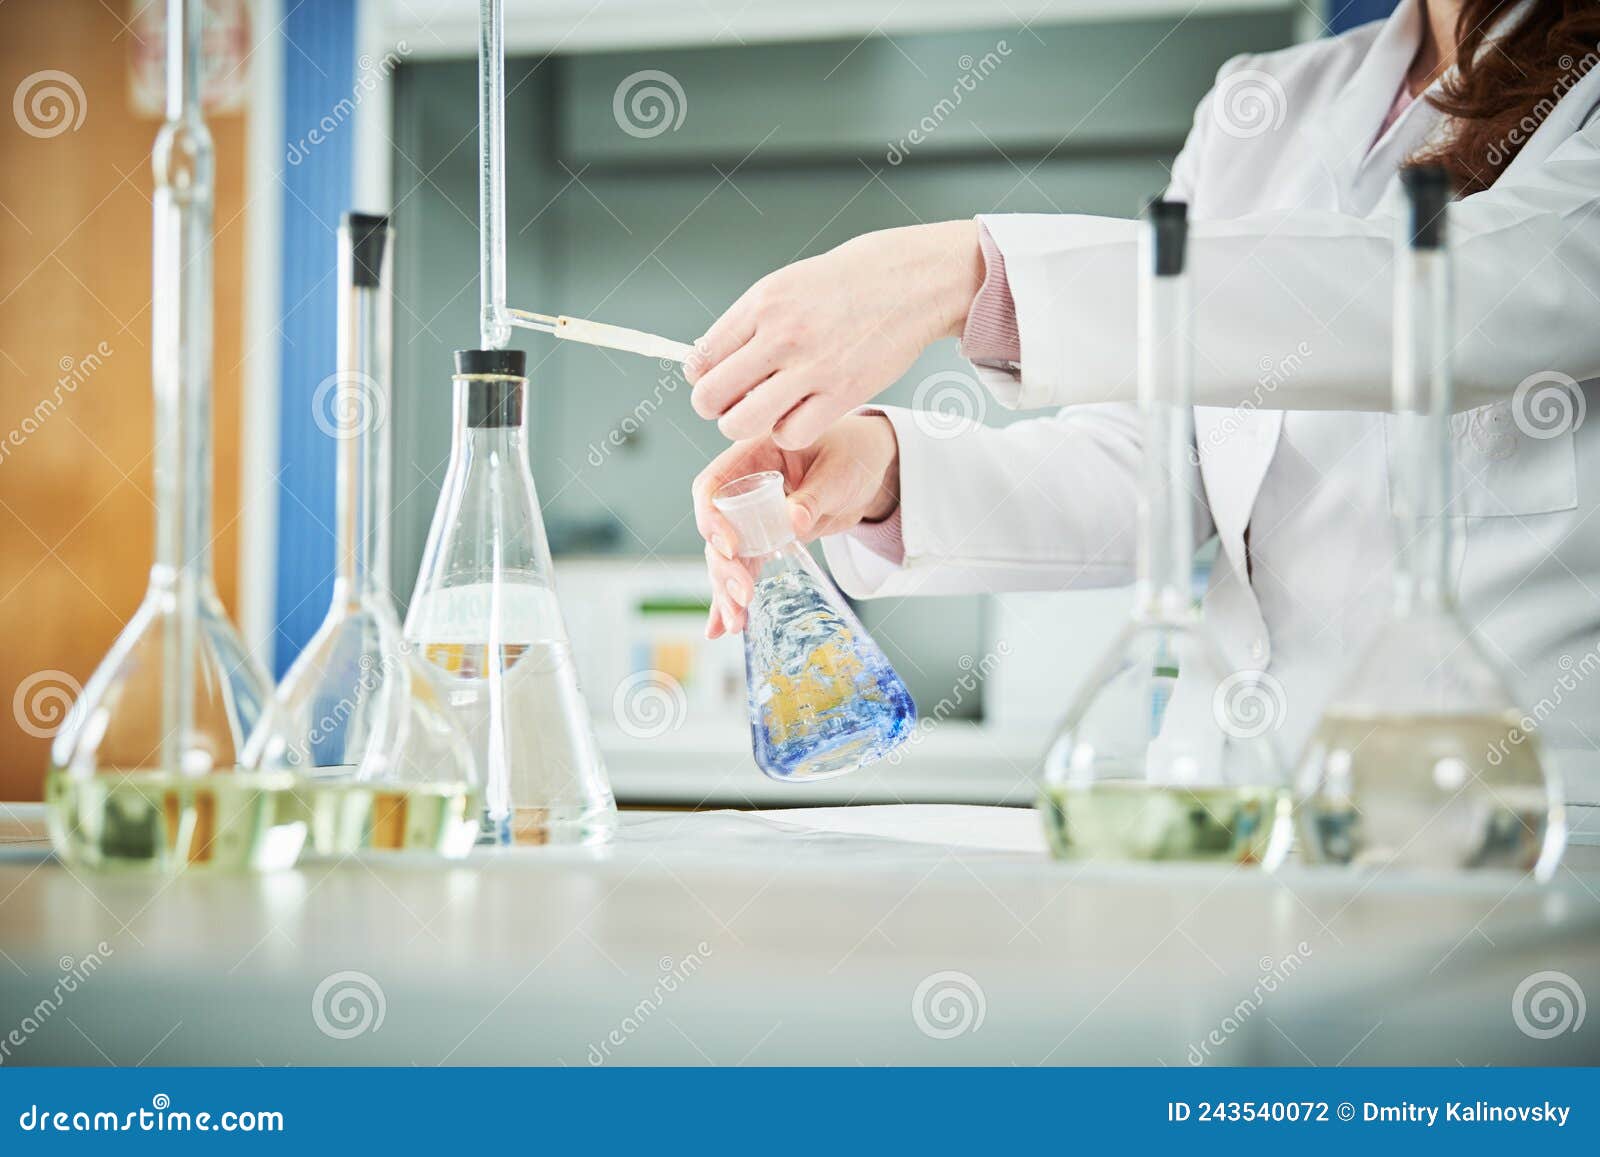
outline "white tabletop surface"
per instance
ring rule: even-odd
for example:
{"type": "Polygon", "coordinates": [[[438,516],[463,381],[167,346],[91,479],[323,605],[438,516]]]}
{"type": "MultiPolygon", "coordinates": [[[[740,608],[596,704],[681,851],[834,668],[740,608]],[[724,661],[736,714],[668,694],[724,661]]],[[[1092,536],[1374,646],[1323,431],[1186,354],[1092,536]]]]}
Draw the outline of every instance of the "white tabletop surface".
{"type": "Polygon", "coordinates": [[[59,865],[30,837],[38,812],[13,804],[11,834],[0,830],[0,1050],[5,1063],[226,1064],[837,1064],[1600,1063],[1600,1010],[1553,1035],[1525,1008],[1554,983],[1600,1001],[1600,875],[1567,870],[1551,887],[1501,875],[1434,877],[1289,869],[1274,877],[1238,868],[1076,866],[1049,861],[1030,810],[931,805],[752,813],[630,813],[611,848],[488,850],[459,865],[357,862],[309,865],[273,876],[97,877],[59,865]],[[95,965],[65,993],[60,980],[95,965]]]}

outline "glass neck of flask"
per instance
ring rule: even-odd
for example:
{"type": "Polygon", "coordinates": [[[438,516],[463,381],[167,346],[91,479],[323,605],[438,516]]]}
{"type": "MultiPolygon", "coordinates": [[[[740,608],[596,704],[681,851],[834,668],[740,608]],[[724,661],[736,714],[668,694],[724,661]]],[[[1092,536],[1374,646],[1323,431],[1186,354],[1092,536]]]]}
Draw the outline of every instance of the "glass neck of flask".
{"type": "Polygon", "coordinates": [[[1450,367],[1451,307],[1448,251],[1441,246],[1418,247],[1408,243],[1400,247],[1396,282],[1393,421],[1396,442],[1392,479],[1397,541],[1394,609],[1401,616],[1448,608],[1454,602],[1449,577],[1452,538],[1447,510],[1451,494],[1450,418],[1454,402],[1450,367]]]}
{"type": "Polygon", "coordinates": [[[154,485],[156,500],[156,541],[151,586],[179,592],[180,599],[192,599],[210,579],[212,287],[211,244],[213,171],[213,145],[198,104],[198,68],[202,5],[198,0],[168,0],[167,118],[158,135],[153,153],[155,188],[153,200],[152,374],[155,409],[154,485]]]}
{"type": "Polygon", "coordinates": [[[358,285],[349,244],[340,245],[341,291],[338,314],[337,437],[336,511],[338,568],[335,583],[335,600],[351,603],[388,593],[389,555],[388,521],[391,496],[390,437],[388,419],[391,412],[391,382],[390,365],[392,306],[385,284],[358,285]]]}
{"type": "Polygon", "coordinates": [[[1137,612],[1145,617],[1174,618],[1192,614],[1193,509],[1199,482],[1194,461],[1189,290],[1186,273],[1157,274],[1148,237],[1141,263],[1138,368],[1139,396],[1144,419],[1144,438],[1138,516],[1137,612]]]}
{"type": "Polygon", "coordinates": [[[724,485],[713,496],[713,504],[732,525],[737,536],[736,551],[740,558],[759,577],[779,571],[804,567],[809,558],[794,532],[785,495],[783,476],[774,471],[738,478],[724,485]]]}
{"type": "Polygon", "coordinates": [[[450,469],[453,474],[482,469],[502,470],[509,469],[532,475],[528,457],[526,422],[526,378],[486,375],[459,375],[454,378],[453,411],[453,433],[450,469]]]}

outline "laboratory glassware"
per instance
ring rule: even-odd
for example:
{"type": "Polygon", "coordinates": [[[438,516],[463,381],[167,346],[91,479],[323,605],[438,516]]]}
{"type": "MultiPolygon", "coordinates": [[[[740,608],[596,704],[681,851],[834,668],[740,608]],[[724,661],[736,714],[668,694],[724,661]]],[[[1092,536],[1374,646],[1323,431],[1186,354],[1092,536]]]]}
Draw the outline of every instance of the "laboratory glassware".
{"type": "Polygon", "coordinates": [[[1391,488],[1396,537],[1394,598],[1391,615],[1322,715],[1300,762],[1301,831],[1309,856],[1327,862],[1453,869],[1487,867],[1534,869],[1542,879],[1553,873],[1565,843],[1565,822],[1558,784],[1545,772],[1535,738],[1521,727],[1521,713],[1498,668],[1459,613],[1451,577],[1455,559],[1450,509],[1453,490],[1452,286],[1447,235],[1451,181],[1442,167],[1422,166],[1401,171],[1407,201],[1396,249],[1391,488]]]}
{"type": "Polygon", "coordinates": [[[507,291],[505,141],[505,104],[503,0],[480,0],[480,33],[478,46],[480,295],[480,336],[483,349],[497,349],[506,345],[511,335],[507,306],[507,291]]]}
{"type": "Polygon", "coordinates": [[[156,544],[146,595],[76,700],[53,743],[45,791],[51,840],[63,860],[87,867],[169,871],[189,867],[276,868],[294,863],[304,837],[303,826],[278,821],[278,800],[294,777],[281,773],[246,772],[237,766],[240,752],[271,689],[219,602],[210,567],[213,148],[198,102],[204,0],[167,0],[166,118],[154,145],[152,363],[155,422],[154,472],[156,544]]]}
{"type": "Polygon", "coordinates": [[[838,590],[797,539],[791,524],[782,473],[767,471],[732,480],[716,490],[712,502],[736,529],[739,556],[754,578],[754,592],[748,607],[744,646],[753,753],[756,763],[771,778],[787,782],[815,781],[841,775],[884,757],[906,741],[917,722],[913,699],[883,653],[852,612],[838,590]]]}
{"type": "Polygon", "coordinates": [[[1045,757],[1041,810],[1053,853],[1061,859],[1219,861],[1277,866],[1292,840],[1288,787],[1268,728],[1233,705],[1263,694],[1260,672],[1232,670],[1206,628],[1192,594],[1193,519],[1200,491],[1193,455],[1190,308],[1186,270],[1187,208],[1182,202],[1157,200],[1146,209],[1140,244],[1138,387],[1144,427],[1138,506],[1137,579],[1133,615],[1067,710],[1045,757]]]}
{"type": "Polygon", "coordinates": [[[507,307],[507,293],[505,142],[505,102],[503,0],[480,0],[479,90],[480,337],[483,348],[496,349],[508,344],[512,325],[562,339],[682,363],[694,352],[694,346],[638,330],[566,316],[553,316],[507,307]]]}
{"type": "Polygon", "coordinates": [[[554,588],[551,560],[528,457],[525,354],[518,350],[466,350],[455,353],[452,452],[405,624],[405,637],[420,653],[439,692],[471,744],[486,793],[482,843],[602,843],[615,828],[615,806],[585,702],[579,688],[572,651],[554,588]]]}
{"type": "Polygon", "coordinates": [[[243,754],[247,766],[298,773],[297,785],[280,809],[307,825],[310,850],[322,856],[405,850],[464,856],[475,844],[480,806],[471,751],[404,638],[389,587],[392,232],[384,216],[348,213],[338,230],[337,372],[326,381],[336,453],[336,567],[331,605],[324,620],[275,691],[243,754]]]}

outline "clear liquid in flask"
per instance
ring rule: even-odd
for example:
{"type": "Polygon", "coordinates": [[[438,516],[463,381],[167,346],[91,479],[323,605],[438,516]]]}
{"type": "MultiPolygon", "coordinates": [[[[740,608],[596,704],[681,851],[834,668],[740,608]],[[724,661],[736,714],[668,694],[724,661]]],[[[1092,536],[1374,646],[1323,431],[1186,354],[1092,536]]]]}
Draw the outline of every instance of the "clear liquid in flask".
{"type": "Polygon", "coordinates": [[[1302,824],[1318,858],[1333,863],[1388,867],[1394,865],[1435,869],[1503,868],[1529,872],[1537,866],[1549,835],[1551,809],[1536,744],[1515,714],[1379,716],[1331,711],[1320,721],[1305,758],[1321,779],[1319,790],[1305,803],[1302,824]]]}
{"type": "Polygon", "coordinates": [[[488,583],[442,589],[422,597],[410,620],[413,640],[438,691],[471,746],[478,767],[488,769],[481,837],[487,842],[527,844],[596,842],[610,837],[616,814],[604,778],[603,763],[577,678],[575,662],[552,591],[529,584],[506,583],[496,592],[488,583]],[[480,621],[491,598],[496,600],[505,639],[493,644],[474,639],[461,625],[480,621]]]}

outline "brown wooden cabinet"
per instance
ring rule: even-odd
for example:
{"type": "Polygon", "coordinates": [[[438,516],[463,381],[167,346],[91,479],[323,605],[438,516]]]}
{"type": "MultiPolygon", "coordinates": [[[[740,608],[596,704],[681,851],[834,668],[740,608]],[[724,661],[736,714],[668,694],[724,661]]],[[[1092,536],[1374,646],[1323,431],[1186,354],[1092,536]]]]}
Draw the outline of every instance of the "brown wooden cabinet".
{"type": "MultiPolygon", "coordinates": [[[[52,730],[66,704],[51,688],[72,689],[88,676],[143,594],[153,535],[150,366],[151,147],[160,122],[132,111],[128,67],[136,48],[125,4],[82,0],[18,0],[0,7],[0,456],[0,700],[12,709],[0,711],[0,799],[38,799],[52,730]],[[73,128],[54,120],[47,100],[33,119],[31,98],[51,83],[63,94],[73,128]],[[69,77],[32,79],[49,69],[69,77]]],[[[208,116],[216,147],[214,563],[223,599],[233,609],[237,563],[245,189],[245,117],[237,114],[208,116]]]]}

